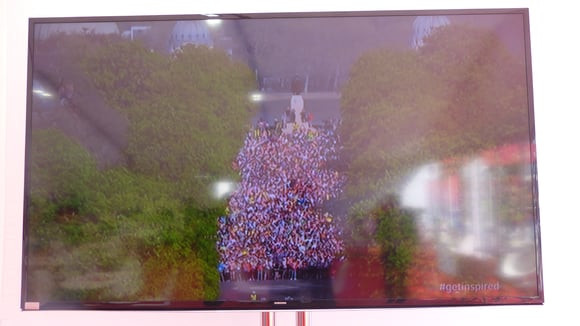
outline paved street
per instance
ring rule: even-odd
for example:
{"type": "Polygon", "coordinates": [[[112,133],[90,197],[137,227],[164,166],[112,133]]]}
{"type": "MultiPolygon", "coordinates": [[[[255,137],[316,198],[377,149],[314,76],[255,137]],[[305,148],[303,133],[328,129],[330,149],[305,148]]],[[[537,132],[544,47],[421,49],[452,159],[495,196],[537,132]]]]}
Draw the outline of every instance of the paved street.
{"type": "Polygon", "coordinates": [[[221,283],[221,293],[220,300],[229,301],[233,300],[240,301],[252,301],[251,295],[255,290],[257,301],[277,301],[284,302],[297,300],[301,302],[308,302],[314,299],[333,299],[332,281],[329,279],[321,280],[277,280],[255,281],[230,281],[221,283]]]}

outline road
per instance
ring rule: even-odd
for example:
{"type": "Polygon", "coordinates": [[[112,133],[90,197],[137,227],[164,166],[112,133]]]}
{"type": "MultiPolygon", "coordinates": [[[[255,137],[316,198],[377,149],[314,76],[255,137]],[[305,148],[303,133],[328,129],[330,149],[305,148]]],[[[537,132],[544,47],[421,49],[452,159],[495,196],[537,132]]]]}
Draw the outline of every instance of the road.
{"type": "Polygon", "coordinates": [[[319,299],[333,300],[332,280],[328,279],[320,280],[273,280],[251,281],[228,281],[220,283],[220,300],[229,301],[252,301],[251,294],[255,292],[257,301],[278,302],[283,303],[291,301],[299,301],[304,303],[308,303],[312,300],[321,300],[319,299]]]}

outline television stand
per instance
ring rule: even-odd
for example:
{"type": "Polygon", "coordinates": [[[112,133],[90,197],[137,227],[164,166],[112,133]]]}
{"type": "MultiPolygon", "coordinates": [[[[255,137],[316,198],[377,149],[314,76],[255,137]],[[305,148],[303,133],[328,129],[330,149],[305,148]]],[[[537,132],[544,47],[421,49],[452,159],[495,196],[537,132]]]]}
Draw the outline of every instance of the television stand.
{"type": "MultiPolygon", "coordinates": [[[[275,316],[276,312],[262,312],[261,315],[261,326],[275,326],[276,324],[276,320],[275,316]]],[[[296,311],[296,326],[309,326],[310,324],[310,316],[309,312],[301,311],[296,311]]]]}

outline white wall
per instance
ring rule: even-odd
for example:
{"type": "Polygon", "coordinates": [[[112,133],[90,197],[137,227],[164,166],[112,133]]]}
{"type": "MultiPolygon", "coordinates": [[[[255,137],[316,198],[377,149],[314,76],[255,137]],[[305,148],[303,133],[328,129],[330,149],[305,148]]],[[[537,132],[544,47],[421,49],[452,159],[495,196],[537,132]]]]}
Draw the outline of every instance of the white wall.
{"type": "MultiPolygon", "coordinates": [[[[29,17],[135,15],[241,12],[430,9],[461,8],[530,7],[532,52],[540,192],[540,203],[546,304],[542,306],[513,306],[403,309],[348,311],[317,311],[310,315],[311,325],[447,325],[488,325],[492,324],[543,325],[549,324],[580,325],[580,312],[575,303],[580,287],[576,279],[579,275],[579,228],[580,210],[576,204],[580,199],[579,146],[573,141],[580,140],[578,120],[580,108],[574,95],[579,94],[578,35],[576,6],[573,1],[554,0],[550,1],[474,0],[467,1],[371,0],[321,2],[297,0],[283,2],[254,0],[236,1],[219,0],[203,1],[161,0],[151,4],[145,1],[15,0],[0,0],[0,135],[0,183],[5,186],[0,188],[0,325],[157,325],[165,323],[173,325],[258,325],[260,313],[253,312],[19,312],[20,293],[22,220],[23,166],[26,93],[27,26],[29,17]]],[[[286,312],[277,315],[277,325],[294,325],[294,314],[286,312]]]]}

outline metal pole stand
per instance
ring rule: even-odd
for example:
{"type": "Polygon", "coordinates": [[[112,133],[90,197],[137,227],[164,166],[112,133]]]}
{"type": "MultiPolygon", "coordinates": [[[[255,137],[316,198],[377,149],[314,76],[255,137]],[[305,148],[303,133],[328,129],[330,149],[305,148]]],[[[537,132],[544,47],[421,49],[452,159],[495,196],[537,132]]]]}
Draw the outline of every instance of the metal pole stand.
{"type": "MultiPolygon", "coordinates": [[[[275,312],[261,312],[261,326],[275,326],[276,324],[275,312]]],[[[296,314],[296,326],[310,326],[310,314],[309,312],[301,311],[297,311],[296,314]]]]}

